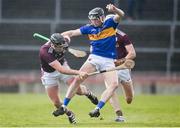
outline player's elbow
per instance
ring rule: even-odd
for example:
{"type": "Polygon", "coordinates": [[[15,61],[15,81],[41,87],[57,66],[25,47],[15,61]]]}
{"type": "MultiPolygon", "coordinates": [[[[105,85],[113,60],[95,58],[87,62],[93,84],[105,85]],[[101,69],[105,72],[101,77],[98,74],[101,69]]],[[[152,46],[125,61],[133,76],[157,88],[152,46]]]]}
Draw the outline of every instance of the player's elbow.
{"type": "Polygon", "coordinates": [[[135,59],[136,57],[136,52],[131,51],[130,53],[129,51],[129,55],[130,57],[128,58],[135,59]]]}
{"type": "Polygon", "coordinates": [[[136,58],[136,52],[134,52],[136,51],[132,52],[132,57],[133,59],[136,58]]]}
{"type": "Polygon", "coordinates": [[[63,74],[67,74],[68,75],[67,71],[63,69],[58,69],[59,72],[63,74]]]}

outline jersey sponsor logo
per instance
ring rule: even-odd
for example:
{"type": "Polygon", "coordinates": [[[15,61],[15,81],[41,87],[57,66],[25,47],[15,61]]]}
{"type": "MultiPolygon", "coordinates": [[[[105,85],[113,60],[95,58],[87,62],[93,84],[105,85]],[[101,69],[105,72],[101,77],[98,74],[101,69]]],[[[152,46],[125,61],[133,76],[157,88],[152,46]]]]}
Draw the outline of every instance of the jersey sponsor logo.
{"type": "Polygon", "coordinates": [[[48,53],[53,53],[53,48],[51,46],[48,50],[48,53]]]}
{"type": "Polygon", "coordinates": [[[116,32],[113,27],[111,27],[102,31],[97,34],[90,34],[88,35],[89,39],[94,41],[97,40],[103,39],[109,37],[110,37],[116,34],[116,32]]]}
{"type": "Polygon", "coordinates": [[[92,29],[91,32],[92,33],[96,32],[96,29],[92,29]]]}

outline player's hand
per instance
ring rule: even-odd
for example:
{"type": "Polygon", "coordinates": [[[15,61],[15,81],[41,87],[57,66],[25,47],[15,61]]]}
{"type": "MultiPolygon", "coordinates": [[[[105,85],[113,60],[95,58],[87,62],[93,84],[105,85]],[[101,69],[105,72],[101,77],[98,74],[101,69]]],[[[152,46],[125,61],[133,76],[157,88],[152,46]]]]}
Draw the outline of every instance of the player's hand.
{"type": "Polygon", "coordinates": [[[108,11],[109,12],[115,12],[116,8],[113,4],[108,4],[106,7],[106,8],[108,11]]]}
{"type": "Polygon", "coordinates": [[[70,44],[71,40],[69,36],[64,36],[65,41],[69,44],[70,44]]]}
{"type": "Polygon", "coordinates": [[[80,71],[79,74],[79,78],[82,80],[86,79],[88,77],[88,73],[86,72],[84,72],[80,71]]]}
{"type": "Polygon", "coordinates": [[[124,63],[126,59],[124,58],[120,59],[114,61],[115,66],[118,66],[124,63]]]}

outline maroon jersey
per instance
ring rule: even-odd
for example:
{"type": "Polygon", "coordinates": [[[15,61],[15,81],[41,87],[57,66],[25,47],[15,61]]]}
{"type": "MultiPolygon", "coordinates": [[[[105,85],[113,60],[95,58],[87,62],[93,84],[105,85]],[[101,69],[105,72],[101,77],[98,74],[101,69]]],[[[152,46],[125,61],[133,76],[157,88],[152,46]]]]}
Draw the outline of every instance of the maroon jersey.
{"type": "Polygon", "coordinates": [[[50,42],[49,44],[45,44],[42,46],[41,46],[39,54],[40,59],[41,67],[43,70],[43,71],[47,72],[51,73],[49,72],[54,72],[55,70],[54,68],[49,65],[49,63],[53,62],[53,61],[57,60],[62,64],[63,64],[65,60],[64,55],[64,53],[56,53],[52,47],[51,48],[50,42]]]}
{"type": "Polygon", "coordinates": [[[117,54],[117,59],[119,59],[123,58],[128,54],[126,49],[125,46],[133,43],[131,41],[128,37],[128,35],[123,32],[119,30],[117,30],[116,35],[117,40],[116,38],[117,42],[116,40],[117,44],[116,43],[117,54]]]}

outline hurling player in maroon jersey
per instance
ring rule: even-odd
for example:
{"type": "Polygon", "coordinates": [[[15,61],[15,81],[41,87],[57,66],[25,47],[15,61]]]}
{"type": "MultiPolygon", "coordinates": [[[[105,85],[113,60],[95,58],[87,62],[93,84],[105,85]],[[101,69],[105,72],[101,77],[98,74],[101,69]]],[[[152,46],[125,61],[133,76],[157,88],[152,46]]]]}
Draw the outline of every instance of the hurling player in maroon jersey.
{"type": "MultiPolygon", "coordinates": [[[[87,73],[82,71],[76,70],[71,69],[68,65],[66,60],[64,54],[68,49],[68,43],[70,42],[70,38],[68,37],[64,37],[58,33],[55,33],[51,35],[50,40],[45,44],[41,46],[39,54],[40,60],[41,65],[42,77],[41,76],[42,83],[45,87],[47,94],[57,110],[56,109],[53,113],[54,116],[58,116],[60,115],[59,110],[61,109],[62,101],[58,95],[59,93],[60,86],[58,86],[59,81],[60,82],[64,82],[66,84],[70,85],[73,79],[73,75],[79,75],[82,79],[87,77],[87,73]]],[[[89,98],[93,104],[97,104],[99,102],[98,101],[97,97],[84,86],[81,85],[78,89],[76,94],[88,96],[86,97],[89,98]]],[[[74,113],[68,110],[66,110],[66,115],[67,115],[70,122],[71,123],[76,123],[74,113]]]]}

